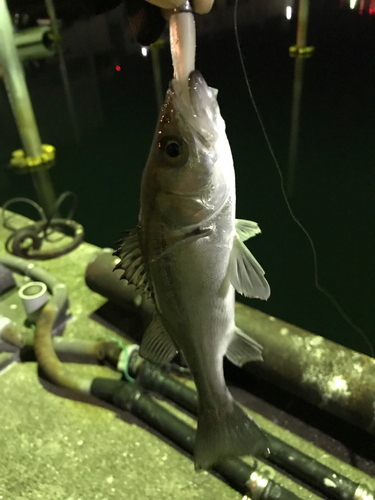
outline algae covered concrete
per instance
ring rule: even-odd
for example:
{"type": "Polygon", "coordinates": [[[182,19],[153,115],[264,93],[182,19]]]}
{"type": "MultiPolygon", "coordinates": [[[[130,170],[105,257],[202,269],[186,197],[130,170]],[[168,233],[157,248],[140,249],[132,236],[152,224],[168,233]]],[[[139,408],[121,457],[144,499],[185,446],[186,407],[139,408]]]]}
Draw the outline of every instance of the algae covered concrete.
{"type": "MultiPolygon", "coordinates": [[[[140,425],[132,416],[103,405],[99,401],[89,397],[84,401],[73,393],[56,387],[38,376],[36,362],[12,363],[0,373],[0,500],[46,500],[167,499],[182,497],[186,499],[212,499],[233,500],[243,498],[240,494],[211,474],[205,472],[195,473],[193,463],[189,458],[140,425]]],[[[68,286],[72,317],[66,326],[64,335],[71,338],[95,339],[117,334],[90,316],[106,302],[104,298],[88,289],[84,277],[86,267],[91,258],[100,250],[96,247],[85,243],[68,255],[52,260],[35,263],[45,268],[68,286]]],[[[70,365],[77,370],[98,376],[119,378],[119,374],[107,367],[94,365],[70,365]]],[[[0,228],[0,243],[3,251],[3,245],[9,234],[4,228],[0,228]]],[[[16,217],[20,225],[31,222],[23,218],[16,217]]]]}
{"type": "MultiPolygon", "coordinates": [[[[197,475],[190,460],[167,444],[134,423],[124,421],[112,410],[97,406],[91,401],[77,401],[55,394],[40,384],[35,363],[25,363],[13,367],[0,377],[0,399],[2,403],[0,411],[0,499],[31,499],[82,500],[91,499],[147,499],[151,498],[170,499],[182,495],[186,498],[216,498],[231,499],[242,498],[235,491],[208,473],[197,475]]],[[[84,371],[99,372],[103,377],[111,374],[90,365],[84,371]]]]}
{"type": "MultiPolygon", "coordinates": [[[[134,417],[90,397],[84,397],[66,389],[58,388],[40,376],[35,361],[25,361],[11,364],[0,372],[0,500],[37,499],[75,500],[110,499],[169,499],[176,498],[214,500],[241,499],[242,495],[208,472],[196,473],[191,459],[162,439],[134,417]]],[[[69,290],[71,317],[64,330],[64,336],[71,338],[94,339],[118,335],[117,329],[99,317],[96,312],[108,301],[86,287],[84,276],[87,265],[100,249],[85,243],[68,255],[36,264],[45,268],[67,285],[69,290]]],[[[356,469],[332,457],[295,435],[281,429],[270,421],[252,412],[253,416],[267,431],[284,439],[294,446],[357,482],[365,482],[374,490],[375,481],[356,469]]],[[[260,468],[303,499],[316,499],[315,495],[273,469],[260,463],[260,468]]],[[[71,369],[96,376],[119,378],[120,374],[105,366],[76,364],[70,364],[71,369]]],[[[192,423],[189,417],[163,402],[168,408],[186,421],[192,423]]],[[[0,245],[9,233],[0,227],[0,245]]],[[[124,312],[124,332],[131,323],[124,312]]],[[[21,225],[28,221],[18,218],[21,225]]]]}

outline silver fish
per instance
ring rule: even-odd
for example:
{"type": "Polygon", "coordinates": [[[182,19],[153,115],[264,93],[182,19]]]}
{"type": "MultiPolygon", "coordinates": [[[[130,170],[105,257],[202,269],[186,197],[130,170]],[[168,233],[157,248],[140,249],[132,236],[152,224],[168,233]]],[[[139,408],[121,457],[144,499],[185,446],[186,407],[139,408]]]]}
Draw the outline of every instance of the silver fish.
{"type": "Polygon", "coordinates": [[[199,396],[198,424],[194,453],[196,469],[207,469],[227,457],[249,454],[264,454],[267,450],[267,441],[258,426],[234,401],[226,386],[223,370],[223,355],[239,367],[250,360],[262,360],[261,347],[235,326],[235,290],[249,297],[268,299],[270,292],[263,270],[243,242],[261,231],[255,222],[235,219],[235,179],[232,156],[216,97],[217,91],[209,87],[199,72],[195,71],[190,74],[188,94],[174,79],[170,84],[142,179],[141,192],[141,207],[138,227],[131,231],[115,254],[122,259],[116,267],[124,269],[123,277],[153,298],[155,306],[154,317],[143,338],[140,349],[141,356],[154,363],[164,364],[170,361],[178,351],[182,352],[194,378],[199,396]]]}

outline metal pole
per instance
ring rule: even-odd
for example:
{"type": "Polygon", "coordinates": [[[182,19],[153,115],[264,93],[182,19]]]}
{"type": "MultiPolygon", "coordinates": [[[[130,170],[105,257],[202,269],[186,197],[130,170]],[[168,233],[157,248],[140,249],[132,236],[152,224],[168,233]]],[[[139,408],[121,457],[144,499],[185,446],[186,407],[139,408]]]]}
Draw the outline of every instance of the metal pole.
{"type": "Polygon", "coordinates": [[[83,36],[86,54],[89,65],[91,72],[92,80],[92,85],[91,85],[95,99],[97,115],[100,122],[102,122],[104,116],[101,98],[98,81],[98,76],[95,64],[95,60],[89,43],[89,27],[86,21],[82,26],[83,32],[83,36]]]}
{"type": "MultiPolygon", "coordinates": [[[[240,303],[236,303],[236,323],[244,332],[262,345],[264,363],[248,363],[245,368],[295,394],[315,405],[375,435],[374,403],[375,385],[375,359],[340,345],[240,303]]],[[[145,326],[150,323],[153,313],[153,304],[148,300],[136,301],[137,291],[133,286],[127,286],[119,280],[120,271],[111,272],[118,260],[107,250],[99,253],[90,262],[86,270],[86,283],[90,289],[106,297],[121,307],[142,315],[145,326]]],[[[134,339],[139,333],[139,325],[134,323],[133,331],[127,330],[134,339]]]]}
{"type": "Polygon", "coordinates": [[[298,20],[296,46],[294,47],[295,63],[293,90],[293,96],[291,118],[291,125],[289,151],[289,156],[287,180],[287,193],[291,198],[294,194],[296,171],[298,144],[299,127],[300,117],[300,110],[303,82],[304,56],[304,49],[306,49],[307,32],[309,8],[309,0],[299,0],[298,20]]]}
{"type": "Polygon", "coordinates": [[[158,41],[150,45],[150,47],[152,58],[152,65],[154,82],[158,112],[159,112],[163,104],[163,96],[161,79],[161,75],[159,53],[159,49],[163,46],[163,42],[158,41]]]}
{"type": "Polygon", "coordinates": [[[262,345],[264,362],[247,364],[246,369],[299,396],[312,404],[333,414],[375,436],[374,402],[375,386],[375,359],[350,349],[264,313],[236,302],[236,325],[252,338],[262,345]]]}
{"type": "MultiPolygon", "coordinates": [[[[26,156],[31,157],[36,157],[42,154],[42,145],[33,109],[28,90],[22,64],[17,51],[11,18],[7,5],[6,0],[0,0],[0,65],[8,96],[15,119],[26,156]]],[[[37,193],[38,200],[48,215],[52,210],[56,199],[49,173],[45,171],[32,173],[32,180],[37,193]]]]}
{"type": "Polygon", "coordinates": [[[297,161],[297,156],[299,137],[300,113],[303,82],[303,74],[305,59],[297,55],[295,59],[295,64],[293,86],[293,92],[291,116],[291,127],[290,131],[289,154],[288,166],[287,183],[287,193],[289,197],[293,197],[295,188],[296,169],[297,161]]]}
{"type": "Polygon", "coordinates": [[[0,65],[2,69],[3,76],[9,99],[26,155],[32,157],[40,156],[42,152],[42,145],[24,74],[23,67],[19,58],[16,46],[10,14],[8,10],[6,0],[0,0],[0,65]]]}
{"type": "Polygon", "coordinates": [[[80,133],[77,116],[76,114],[73,97],[65,61],[61,41],[53,0],[45,0],[46,9],[51,22],[51,26],[55,41],[59,60],[59,67],[65,93],[66,99],[75,140],[77,144],[80,142],[80,133]]]}
{"type": "Polygon", "coordinates": [[[299,3],[298,18],[297,35],[297,39],[296,44],[298,48],[303,48],[306,46],[307,32],[308,21],[309,7],[309,0],[300,0],[299,3]]]}
{"type": "MultiPolygon", "coordinates": [[[[52,180],[49,172],[41,170],[41,171],[32,172],[31,176],[34,188],[37,194],[38,201],[43,208],[45,212],[47,217],[51,217],[56,201],[56,196],[52,182],[52,180]]],[[[59,212],[55,210],[54,215],[55,217],[59,217],[59,212]]]]}

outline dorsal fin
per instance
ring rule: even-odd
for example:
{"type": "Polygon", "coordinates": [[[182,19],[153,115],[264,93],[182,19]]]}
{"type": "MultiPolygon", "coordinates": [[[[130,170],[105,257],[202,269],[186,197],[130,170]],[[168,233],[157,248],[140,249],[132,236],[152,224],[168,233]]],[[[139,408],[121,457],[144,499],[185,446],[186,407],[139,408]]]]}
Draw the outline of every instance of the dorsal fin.
{"type": "Polygon", "coordinates": [[[120,258],[120,261],[115,266],[114,271],[120,269],[124,271],[120,278],[121,279],[126,279],[129,283],[134,285],[141,293],[151,298],[151,290],[147,279],[146,272],[139,242],[139,228],[137,227],[130,230],[126,236],[121,240],[119,241],[120,247],[112,254],[120,258]]]}

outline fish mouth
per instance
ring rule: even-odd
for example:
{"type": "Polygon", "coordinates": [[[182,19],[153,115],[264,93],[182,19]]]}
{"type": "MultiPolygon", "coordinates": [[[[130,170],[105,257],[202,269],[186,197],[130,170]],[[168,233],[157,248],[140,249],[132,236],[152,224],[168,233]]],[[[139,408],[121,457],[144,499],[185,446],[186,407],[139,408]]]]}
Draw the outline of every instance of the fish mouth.
{"type": "Polygon", "coordinates": [[[170,88],[172,95],[172,103],[176,110],[190,129],[195,137],[199,140],[204,147],[209,148],[216,140],[218,136],[218,121],[221,117],[216,98],[217,94],[217,90],[208,86],[202,75],[197,69],[190,73],[188,81],[188,88],[184,87],[178,81],[172,80],[170,88]]]}
{"type": "Polygon", "coordinates": [[[196,115],[203,118],[208,118],[214,121],[217,110],[217,90],[209,87],[201,73],[196,69],[189,74],[188,84],[190,100],[196,115]]]}

